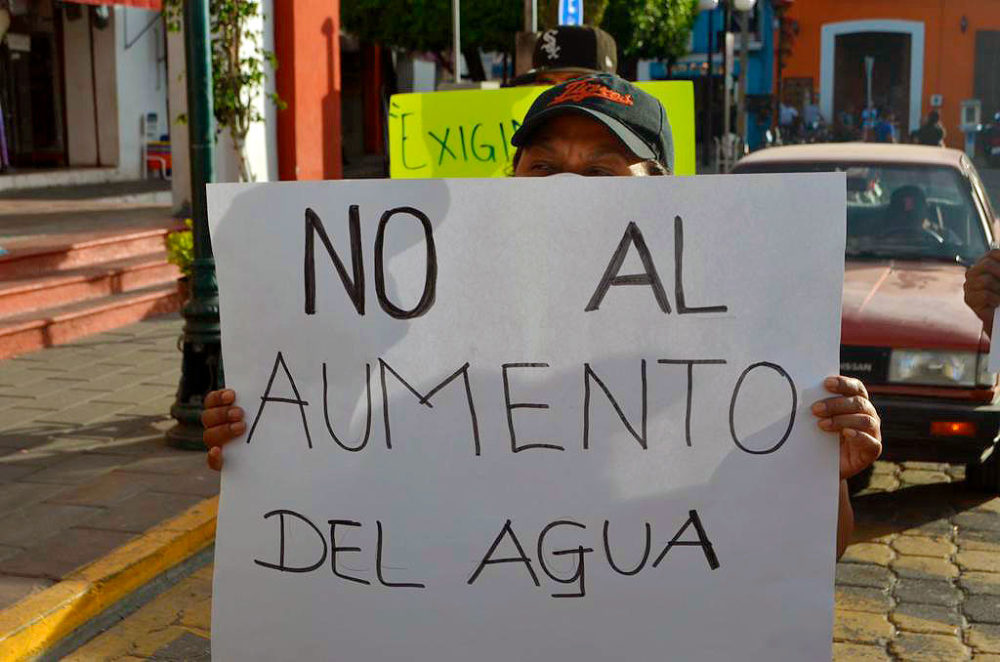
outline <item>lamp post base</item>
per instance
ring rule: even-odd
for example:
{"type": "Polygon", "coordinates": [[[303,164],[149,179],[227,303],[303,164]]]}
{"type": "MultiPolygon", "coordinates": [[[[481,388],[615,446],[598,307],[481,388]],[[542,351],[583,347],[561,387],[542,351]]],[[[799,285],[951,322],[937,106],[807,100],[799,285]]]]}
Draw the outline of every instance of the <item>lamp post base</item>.
{"type": "Polygon", "coordinates": [[[204,399],[208,392],[219,388],[223,383],[221,363],[221,353],[218,294],[212,257],[193,260],[192,297],[182,310],[185,320],[183,344],[182,372],[175,403],[171,406],[171,415],[178,423],[166,433],[167,442],[174,447],[193,450],[205,450],[202,438],[203,429],[201,415],[204,399]]]}
{"type": "Polygon", "coordinates": [[[202,437],[203,429],[200,420],[200,408],[179,407],[175,405],[171,410],[171,416],[179,421],[176,425],[168,430],[165,434],[168,445],[176,449],[202,451],[206,450],[202,437]],[[192,413],[198,417],[197,423],[190,420],[192,413]]]}

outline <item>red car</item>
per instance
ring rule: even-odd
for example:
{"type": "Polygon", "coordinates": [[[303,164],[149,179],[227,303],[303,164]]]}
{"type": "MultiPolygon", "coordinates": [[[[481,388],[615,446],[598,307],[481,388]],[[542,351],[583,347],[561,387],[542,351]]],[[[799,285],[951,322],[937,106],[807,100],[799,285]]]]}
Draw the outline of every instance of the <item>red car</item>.
{"type": "Polygon", "coordinates": [[[996,375],[987,370],[989,343],[980,320],[963,302],[963,285],[966,268],[986,252],[1000,230],[999,219],[972,163],[961,151],[909,145],[843,143],[782,147],[756,152],[737,163],[734,173],[751,173],[844,171],[847,175],[847,243],[842,325],[841,372],[863,380],[881,417],[886,459],[967,463],[967,480],[977,487],[1000,493],[1000,451],[993,453],[1000,426],[1000,397],[996,375]]]}

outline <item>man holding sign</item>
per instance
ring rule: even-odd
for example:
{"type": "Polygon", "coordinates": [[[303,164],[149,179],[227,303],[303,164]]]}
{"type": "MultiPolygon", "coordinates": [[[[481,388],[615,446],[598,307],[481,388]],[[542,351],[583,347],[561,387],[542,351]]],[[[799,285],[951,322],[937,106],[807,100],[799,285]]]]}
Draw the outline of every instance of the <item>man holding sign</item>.
{"type": "MultiPolygon", "coordinates": [[[[814,659],[830,623],[795,621],[804,613],[832,615],[832,562],[824,578],[808,571],[824,567],[822,528],[806,507],[832,484],[811,473],[834,459],[818,433],[801,429],[790,444],[801,395],[835,394],[812,405],[819,429],[840,435],[839,551],[847,545],[852,522],[844,480],[871,464],[880,452],[879,420],[860,381],[820,373],[837,361],[843,229],[809,223],[807,208],[834,220],[844,199],[835,174],[793,178],[800,198],[789,203],[786,177],[763,178],[740,199],[775,216],[793,213],[783,236],[712,269],[708,257],[726,245],[726,229],[698,222],[698,200],[719,180],[608,181],[611,200],[591,195],[583,180],[399,183],[378,193],[376,183],[351,183],[350,221],[352,276],[338,254],[348,243],[328,233],[340,203],[306,214],[305,319],[277,331],[257,330],[259,310],[223,308],[229,378],[263,392],[249,431],[232,389],[208,394],[203,417],[209,465],[221,469],[223,444],[247,434],[227,481],[240,503],[224,498],[216,573],[230,609],[249,609],[245,615],[216,611],[225,653],[266,655],[254,605],[261,596],[308,610],[275,630],[303,656],[351,659],[701,659],[814,659]],[[374,238],[377,308],[366,304],[361,210],[388,204],[374,238]],[[778,285],[815,269],[833,272],[805,298],[778,285]],[[286,577],[311,576],[325,564],[341,582],[325,589],[314,579],[289,595],[286,577]],[[589,599],[559,609],[526,594],[520,575],[555,598],[589,599]],[[634,529],[636,517],[645,518],[645,546],[616,542],[612,528],[634,529]],[[280,556],[267,556],[275,538],[258,539],[250,533],[262,517],[280,530],[280,556]],[[316,360],[292,353],[326,346],[333,368],[322,362],[322,389],[314,391],[316,360]],[[381,384],[382,448],[374,448],[372,382],[381,384]],[[730,447],[713,444],[720,434],[704,418],[726,406],[730,447]],[[785,476],[795,499],[776,515],[774,478],[785,476]],[[321,244],[341,277],[315,283],[321,244]],[[415,381],[411,374],[439,374],[439,359],[466,364],[443,380],[415,381]],[[419,220],[417,235],[386,231],[397,214],[419,220]],[[551,552],[551,541],[578,529],[580,546],[551,552]],[[640,573],[669,583],[626,587],[615,580],[640,573]],[[674,296],[663,287],[664,256],[673,253],[674,296]],[[295,469],[295,494],[284,491],[274,472],[295,469]],[[440,426],[425,446],[416,442],[428,415],[440,426]],[[785,546],[760,554],[751,542],[762,534],[785,546]],[[314,443],[317,410],[333,441],[314,443]],[[487,192],[505,194],[502,212],[481,203],[487,192]],[[662,223],[663,191],[671,192],[672,223],[662,223]],[[648,575],[672,558],[678,575],[648,575]],[[605,513],[602,536],[586,511],[605,513]],[[385,547],[402,538],[412,558],[385,547]],[[756,273],[770,273],[769,280],[740,289],[756,273]],[[709,642],[698,631],[738,633],[709,642]],[[707,306],[691,303],[715,295],[726,303],[707,306]],[[405,205],[420,189],[428,195],[419,206],[405,205]],[[257,555],[251,562],[230,555],[247,548],[257,555]],[[583,442],[572,442],[578,419],[582,415],[583,442]],[[794,325],[783,319],[791,310],[802,316],[794,325]],[[481,371],[495,364],[502,380],[481,371]],[[284,493],[292,505],[267,501],[284,493]],[[752,290],[762,305],[745,306],[752,290]],[[725,498],[739,486],[740,501],[725,498]],[[698,547],[698,555],[671,550],[698,547]]],[[[515,177],[559,174],[640,176],[671,171],[670,125],[659,102],[615,76],[596,76],[557,86],[536,99],[515,138],[515,177]]],[[[229,268],[266,230],[251,188],[212,187],[213,239],[217,239],[223,297],[245,283],[256,292],[282,287],[289,271],[261,263],[260,273],[229,268]]],[[[294,317],[300,297],[275,296],[273,325],[294,317]]],[[[301,256],[301,243],[275,237],[275,253],[301,256]]],[[[725,208],[734,198],[719,190],[712,202],[725,208]]],[[[280,204],[298,204],[289,187],[280,204]]]]}

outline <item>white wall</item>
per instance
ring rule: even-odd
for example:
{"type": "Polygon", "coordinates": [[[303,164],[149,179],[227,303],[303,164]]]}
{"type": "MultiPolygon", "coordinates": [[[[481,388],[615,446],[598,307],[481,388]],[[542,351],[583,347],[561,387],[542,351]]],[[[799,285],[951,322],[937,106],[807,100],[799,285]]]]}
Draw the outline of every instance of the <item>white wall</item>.
{"type": "MultiPolygon", "coordinates": [[[[272,94],[276,91],[275,71],[267,64],[264,92],[255,99],[255,103],[265,121],[253,125],[248,134],[245,147],[245,152],[255,181],[272,181],[278,179],[277,116],[278,111],[276,105],[265,95],[272,94]]],[[[255,25],[255,30],[261,31],[261,44],[264,50],[274,52],[273,0],[261,0],[261,16],[255,25]]]]}
{"type": "Polygon", "coordinates": [[[115,83],[119,74],[120,62],[116,52],[116,15],[112,13],[110,22],[103,30],[96,27],[92,30],[96,79],[97,110],[98,120],[98,137],[100,148],[100,165],[109,166],[116,166],[120,164],[121,146],[119,131],[119,109],[118,98],[121,88],[115,83]]]}
{"type": "MultiPolygon", "coordinates": [[[[172,187],[174,207],[180,209],[190,203],[189,134],[187,124],[177,124],[176,118],[187,113],[184,38],[182,31],[168,33],[169,98],[171,123],[171,147],[174,164],[174,178],[172,187]]],[[[254,124],[249,131],[244,149],[254,181],[269,181],[278,179],[277,120],[277,107],[262,93],[254,100],[265,121],[254,124]]],[[[220,182],[237,181],[239,177],[238,163],[228,131],[223,131],[218,137],[215,147],[215,179],[220,182]]],[[[273,0],[262,0],[262,18],[258,18],[254,29],[262,32],[262,47],[266,50],[274,51],[273,22],[273,0]]],[[[267,66],[266,73],[265,93],[275,92],[274,70],[267,66]]]]}
{"type": "Polygon", "coordinates": [[[97,150],[90,50],[90,38],[86,16],[74,21],[66,20],[63,14],[63,32],[65,59],[65,112],[66,116],[68,160],[70,166],[92,166],[97,164],[97,150]]]}
{"type": "Polygon", "coordinates": [[[185,56],[183,31],[167,32],[168,74],[168,91],[172,163],[172,198],[175,211],[190,209],[190,182],[189,137],[188,125],[178,120],[187,112],[186,97],[186,83],[184,63],[185,56]]]}
{"type": "Polygon", "coordinates": [[[91,28],[86,9],[78,20],[63,20],[66,86],[65,105],[67,132],[68,161],[70,166],[115,166],[119,161],[118,91],[115,83],[118,65],[115,49],[115,26],[114,20],[104,29],[91,28]],[[95,128],[95,87],[97,92],[97,125],[95,128]],[[100,151],[98,154],[98,135],[100,142],[100,151]],[[96,82],[92,73],[96,74],[96,82]]]}
{"type": "Polygon", "coordinates": [[[141,178],[144,174],[141,159],[143,137],[140,130],[142,116],[150,112],[156,113],[158,120],[158,134],[169,133],[167,114],[168,87],[163,23],[156,11],[117,7],[114,12],[114,30],[117,67],[118,139],[120,147],[119,170],[130,178],[141,178]],[[146,32],[142,32],[155,18],[155,22],[146,32]]]}
{"type": "Polygon", "coordinates": [[[437,67],[434,62],[402,54],[394,54],[399,92],[433,92],[436,88],[437,67]]]}

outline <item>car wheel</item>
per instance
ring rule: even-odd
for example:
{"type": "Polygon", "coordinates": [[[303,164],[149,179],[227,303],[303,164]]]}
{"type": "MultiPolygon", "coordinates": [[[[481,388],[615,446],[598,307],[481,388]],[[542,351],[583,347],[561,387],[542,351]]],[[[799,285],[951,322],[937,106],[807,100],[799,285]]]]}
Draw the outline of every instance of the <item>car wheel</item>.
{"type": "Polygon", "coordinates": [[[870,465],[865,469],[851,478],[847,479],[849,492],[852,496],[867,488],[874,471],[874,466],[870,465]]]}
{"type": "Polygon", "coordinates": [[[973,489],[994,494],[1000,494],[1000,452],[996,446],[987,451],[988,455],[983,460],[970,462],[966,466],[966,481],[973,489]]]}

